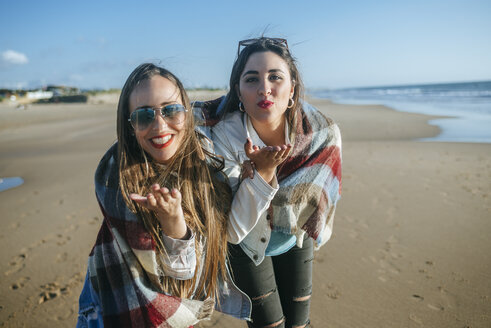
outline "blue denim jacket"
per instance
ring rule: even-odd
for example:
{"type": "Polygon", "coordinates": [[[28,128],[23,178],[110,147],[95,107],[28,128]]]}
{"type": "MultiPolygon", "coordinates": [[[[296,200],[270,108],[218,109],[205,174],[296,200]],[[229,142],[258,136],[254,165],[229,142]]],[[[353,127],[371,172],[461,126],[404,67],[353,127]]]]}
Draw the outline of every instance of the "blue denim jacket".
{"type": "Polygon", "coordinates": [[[87,272],[83,288],[81,294],[79,298],[79,314],[76,328],[92,328],[103,327],[102,312],[100,306],[99,298],[92,285],[89,279],[89,275],[87,270],[87,272]]]}

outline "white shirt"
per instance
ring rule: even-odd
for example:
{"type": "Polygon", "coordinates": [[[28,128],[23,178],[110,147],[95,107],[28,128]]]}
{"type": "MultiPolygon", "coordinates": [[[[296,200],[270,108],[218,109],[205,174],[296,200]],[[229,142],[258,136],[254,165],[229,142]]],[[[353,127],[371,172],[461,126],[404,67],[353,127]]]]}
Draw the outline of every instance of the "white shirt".
{"type": "MultiPolygon", "coordinates": [[[[220,122],[213,127],[211,136],[214,144],[215,153],[224,157],[225,161],[224,173],[229,177],[229,181],[233,191],[237,190],[232,205],[232,212],[230,216],[229,236],[235,233],[239,237],[232,243],[240,243],[241,248],[257,265],[263,261],[268,244],[271,237],[271,228],[267,219],[267,211],[274,196],[279,187],[275,176],[271,187],[259,174],[255,174],[253,179],[247,178],[240,183],[239,179],[241,168],[241,163],[248,159],[243,148],[247,138],[250,137],[254,145],[265,146],[264,142],[260,139],[253,127],[247,115],[238,111],[229,114],[220,122]]],[[[287,130],[284,139],[289,140],[287,130]]]]}

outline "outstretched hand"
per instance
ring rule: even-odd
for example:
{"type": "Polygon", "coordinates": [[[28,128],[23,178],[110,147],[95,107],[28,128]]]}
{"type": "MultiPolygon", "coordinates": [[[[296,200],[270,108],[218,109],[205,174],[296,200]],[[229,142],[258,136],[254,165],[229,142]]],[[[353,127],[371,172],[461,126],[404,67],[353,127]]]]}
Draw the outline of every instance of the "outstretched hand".
{"type": "Polygon", "coordinates": [[[268,146],[261,148],[253,144],[251,139],[247,137],[247,141],[244,145],[244,149],[247,156],[253,163],[257,171],[263,178],[263,179],[269,183],[271,182],[274,176],[276,169],[281,163],[285,161],[289,154],[292,148],[291,144],[275,146],[268,146]]]}
{"type": "Polygon", "coordinates": [[[161,188],[157,183],[151,186],[152,192],[145,196],[134,193],[130,194],[130,199],[144,207],[155,212],[158,220],[163,231],[167,236],[180,239],[185,237],[187,234],[187,229],[181,204],[182,198],[181,193],[175,188],[169,191],[169,189],[164,187],[161,188]]]}

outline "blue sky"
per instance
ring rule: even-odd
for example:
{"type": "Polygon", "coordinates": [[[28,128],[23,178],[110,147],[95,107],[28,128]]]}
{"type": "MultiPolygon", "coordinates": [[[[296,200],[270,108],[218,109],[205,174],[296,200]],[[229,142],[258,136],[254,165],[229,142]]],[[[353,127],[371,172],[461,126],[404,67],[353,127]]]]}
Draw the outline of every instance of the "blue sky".
{"type": "Polygon", "coordinates": [[[202,1],[49,1],[0,0],[0,88],[31,88],[49,84],[62,84],[90,88],[121,88],[129,73],[141,62],[150,61],[161,64],[175,73],[187,87],[225,87],[236,55],[237,41],[258,36],[266,30],[266,35],[287,38],[292,52],[297,59],[306,86],[312,88],[329,88],[485,80],[491,80],[491,1],[464,0],[388,1],[292,1],[288,0],[202,1]]]}

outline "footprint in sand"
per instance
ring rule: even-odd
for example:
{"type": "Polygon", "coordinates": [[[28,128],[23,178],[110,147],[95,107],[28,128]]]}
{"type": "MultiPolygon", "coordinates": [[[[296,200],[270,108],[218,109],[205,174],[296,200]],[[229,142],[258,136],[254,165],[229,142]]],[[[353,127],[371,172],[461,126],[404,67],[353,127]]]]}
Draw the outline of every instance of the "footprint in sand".
{"type": "Polygon", "coordinates": [[[428,308],[429,308],[435,311],[444,311],[445,309],[442,305],[438,304],[435,305],[431,304],[427,304],[428,308]]]}
{"type": "Polygon", "coordinates": [[[62,234],[57,234],[58,241],[55,243],[59,246],[62,246],[66,244],[67,242],[71,240],[71,237],[69,236],[65,236],[62,234]]]}
{"type": "Polygon", "coordinates": [[[52,282],[41,286],[42,291],[39,295],[39,299],[38,303],[41,304],[45,302],[60,296],[70,293],[71,289],[80,284],[83,280],[83,273],[75,273],[69,280],[67,284],[61,285],[57,282],[52,282]]]}
{"type": "Polygon", "coordinates": [[[63,294],[69,293],[68,292],[68,288],[66,287],[61,287],[58,283],[54,282],[41,286],[42,287],[40,288],[44,290],[39,294],[39,298],[38,303],[41,304],[53,299],[63,294]]]}
{"type": "MultiPolygon", "coordinates": [[[[446,309],[441,304],[435,303],[437,304],[427,304],[427,307],[435,311],[443,311],[446,309]]],[[[413,294],[412,297],[415,300],[421,302],[422,302],[426,299],[424,297],[418,294],[413,294]]]]}
{"type": "Polygon", "coordinates": [[[425,274],[425,278],[428,279],[432,279],[433,277],[431,273],[431,269],[434,265],[434,261],[430,260],[426,260],[428,261],[425,261],[425,267],[419,269],[418,272],[422,274],[425,274]]]}
{"type": "Polygon", "coordinates": [[[339,298],[341,295],[341,293],[337,287],[332,283],[321,283],[320,288],[320,290],[325,291],[325,295],[331,299],[335,300],[339,298]]]}
{"type": "Polygon", "coordinates": [[[23,287],[30,279],[29,277],[21,277],[13,284],[9,287],[13,290],[17,290],[23,287]]]}
{"type": "Polygon", "coordinates": [[[5,272],[5,275],[9,275],[20,271],[25,267],[25,259],[27,258],[27,254],[26,253],[22,253],[18,255],[17,256],[13,257],[9,263],[10,269],[5,272]]]}
{"type": "Polygon", "coordinates": [[[439,286],[438,289],[440,292],[440,294],[442,301],[441,303],[444,303],[445,305],[446,306],[442,305],[442,308],[457,308],[458,301],[456,295],[455,295],[447,290],[442,286],[439,286]]]}
{"type": "Polygon", "coordinates": [[[334,300],[338,299],[341,295],[341,293],[336,286],[332,283],[328,283],[327,286],[327,290],[326,294],[329,298],[334,300]]]}
{"type": "MultiPolygon", "coordinates": [[[[40,290],[39,294],[35,294],[31,296],[26,300],[25,307],[30,311],[32,311],[39,306],[43,306],[43,304],[51,300],[55,299],[59,297],[65,297],[65,295],[69,295],[73,289],[80,288],[79,286],[83,283],[85,277],[84,272],[77,272],[69,278],[68,282],[62,283],[56,281],[40,286],[40,290]]],[[[71,316],[75,312],[71,312],[67,314],[67,310],[70,311],[65,305],[61,310],[56,313],[57,320],[65,319],[71,316]]]]}
{"type": "Polygon", "coordinates": [[[411,295],[413,296],[413,299],[420,301],[424,301],[425,299],[423,296],[416,294],[411,295]]]}
{"type": "Polygon", "coordinates": [[[379,262],[379,264],[382,270],[384,270],[384,272],[388,272],[394,274],[398,274],[402,271],[390,260],[384,259],[380,259],[379,262]]]}
{"type": "Polygon", "coordinates": [[[454,281],[464,283],[470,283],[468,282],[470,281],[465,278],[464,278],[462,274],[456,272],[452,272],[452,276],[454,280],[454,281]]]}
{"type": "MultiPolygon", "coordinates": [[[[380,255],[377,262],[380,268],[379,272],[384,274],[388,273],[395,274],[400,274],[401,270],[396,263],[396,260],[403,257],[402,255],[397,252],[393,250],[394,244],[398,244],[399,240],[392,235],[386,240],[384,249],[379,249],[378,252],[380,255]]],[[[379,277],[379,281],[380,280],[384,282],[388,279],[384,275],[379,277]]]]}

